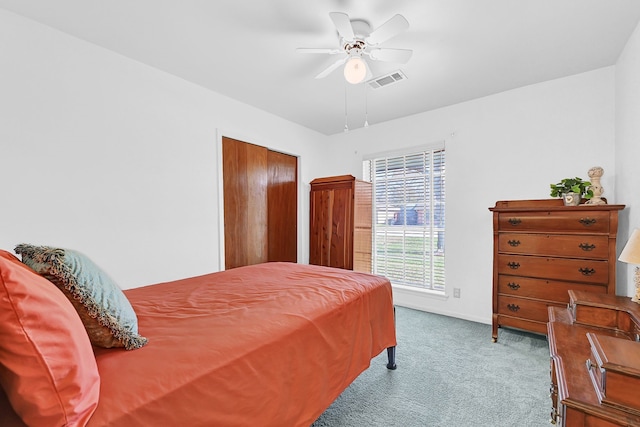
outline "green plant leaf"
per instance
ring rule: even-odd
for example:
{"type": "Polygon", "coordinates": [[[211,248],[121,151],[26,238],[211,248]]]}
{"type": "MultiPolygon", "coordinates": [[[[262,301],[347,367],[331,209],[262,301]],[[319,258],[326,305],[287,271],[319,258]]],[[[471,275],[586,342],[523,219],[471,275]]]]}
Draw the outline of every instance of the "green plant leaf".
{"type": "Polygon", "coordinates": [[[583,181],[579,176],[574,178],[567,178],[563,179],[556,184],[550,184],[550,195],[553,197],[557,197],[570,192],[576,193],[586,198],[590,198],[593,197],[593,193],[590,189],[591,183],[587,181],[583,181]]]}

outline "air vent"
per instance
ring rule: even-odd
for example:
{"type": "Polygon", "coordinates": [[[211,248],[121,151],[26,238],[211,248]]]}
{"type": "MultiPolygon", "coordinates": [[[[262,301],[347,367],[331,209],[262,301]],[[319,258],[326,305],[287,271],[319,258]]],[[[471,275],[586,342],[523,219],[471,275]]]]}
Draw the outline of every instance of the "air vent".
{"type": "Polygon", "coordinates": [[[402,71],[398,70],[383,76],[379,77],[373,79],[368,82],[371,87],[375,89],[394,84],[407,78],[402,71]]]}

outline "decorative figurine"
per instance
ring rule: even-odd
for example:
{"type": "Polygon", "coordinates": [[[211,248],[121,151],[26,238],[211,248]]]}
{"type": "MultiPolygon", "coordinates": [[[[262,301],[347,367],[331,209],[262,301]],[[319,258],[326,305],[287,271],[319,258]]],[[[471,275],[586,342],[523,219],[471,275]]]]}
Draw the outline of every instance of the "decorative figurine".
{"type": "Polygon", "coordinates": [[[604,172],[603,167],[596,166],[589,169],[588,174],[591,184],[590,188],[593,193],[593,197],[584,204],[593,205],[597,205],[606,204],[606,200],[602,200],[601,195],[603,194],[604,190],[601,185],[600,180],[604,172]]]}

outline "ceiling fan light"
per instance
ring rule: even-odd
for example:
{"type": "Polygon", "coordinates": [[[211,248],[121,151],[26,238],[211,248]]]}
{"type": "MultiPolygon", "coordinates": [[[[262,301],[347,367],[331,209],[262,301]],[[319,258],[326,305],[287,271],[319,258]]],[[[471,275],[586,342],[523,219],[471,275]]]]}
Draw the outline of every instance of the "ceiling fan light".
{"type": "Polygon", "coordinates": [[[344,75],[348,83],[355,84],[361,83],[365,79],[367,72],[366,63],[361,57],[357,56],[352,56],[347,62],[344,69],[344,75]]]}

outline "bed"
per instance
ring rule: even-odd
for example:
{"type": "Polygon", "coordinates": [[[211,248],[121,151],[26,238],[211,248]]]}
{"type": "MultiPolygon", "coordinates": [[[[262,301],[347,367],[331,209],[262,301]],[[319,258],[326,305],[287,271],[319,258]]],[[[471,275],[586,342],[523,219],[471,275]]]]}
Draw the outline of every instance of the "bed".
{"type": "MultiPolygon", "coordinates": [[[[391,286],[388,280],[379,276],[325,267],[288,263],[265,263],[169,282],[125,290],[125,294],[137,314],[139,330],[149,341],[143,347],[130,351],[120,348],[93,348],[100,379],[98,403],[86,426],[145,426],[160,425],[217,426],[309,426],[359,374],[369,367],[371,359],[386,349],[389,357],[388,369],[395,369],[395,350],[396,340],[391,286]]],[[[25,425],[10,407],[6,395],[0,397],[1,426],[13,427],[25,425]]]]}

